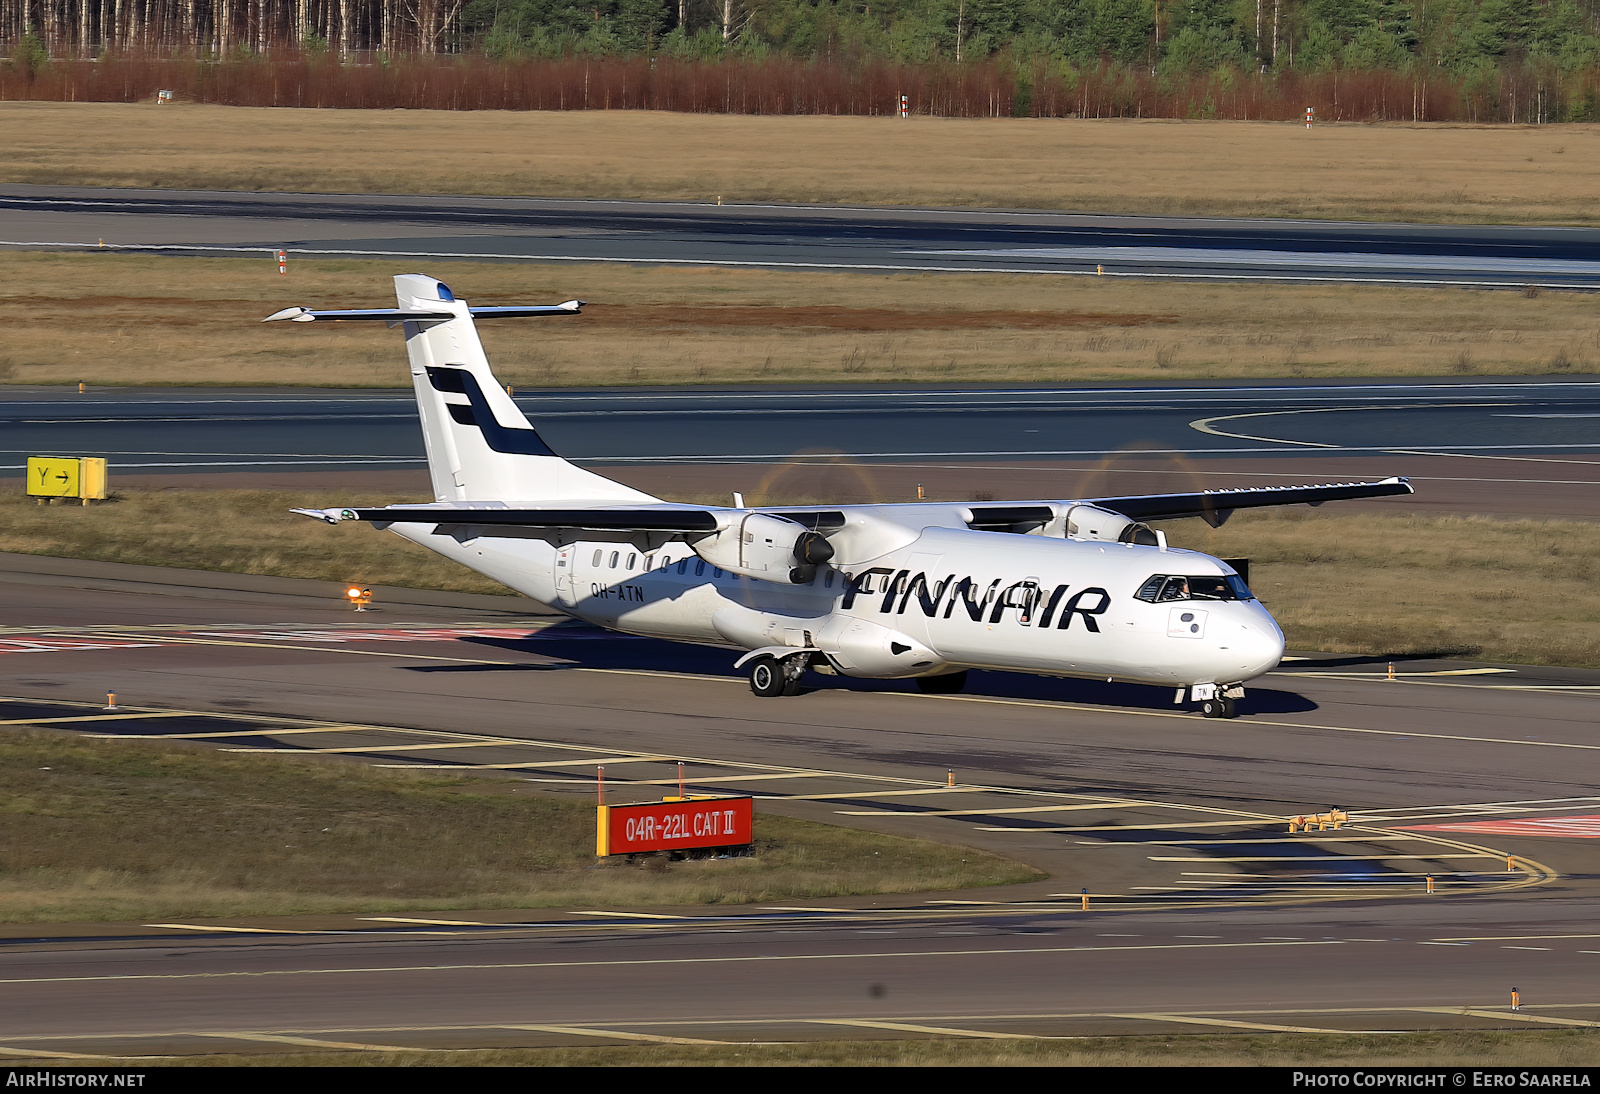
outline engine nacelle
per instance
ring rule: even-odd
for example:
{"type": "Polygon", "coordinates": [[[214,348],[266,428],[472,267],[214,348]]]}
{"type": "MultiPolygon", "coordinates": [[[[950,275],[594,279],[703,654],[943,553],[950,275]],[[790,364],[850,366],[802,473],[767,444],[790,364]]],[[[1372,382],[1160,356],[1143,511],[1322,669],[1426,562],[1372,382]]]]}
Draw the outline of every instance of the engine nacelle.
{"type": "Polygon", "coordinates": [[[1070,539],[1130,543],[1153,546],[1158,545],[1157,537],[1149,526],[1119,513],[1092,505],[1080,504],[1068,508],[1065,523],[1066,537],[1070,539]]]}
{"type": "Polygon", "coordinates": [[[749,513],[728,527],[689,542],[697,554],[711,564],[733,573],[779,583],[806,583],[815,576],[817,566],[830,560],[835,552],[826,538],[789,519],[761,513],[749,513]]]}

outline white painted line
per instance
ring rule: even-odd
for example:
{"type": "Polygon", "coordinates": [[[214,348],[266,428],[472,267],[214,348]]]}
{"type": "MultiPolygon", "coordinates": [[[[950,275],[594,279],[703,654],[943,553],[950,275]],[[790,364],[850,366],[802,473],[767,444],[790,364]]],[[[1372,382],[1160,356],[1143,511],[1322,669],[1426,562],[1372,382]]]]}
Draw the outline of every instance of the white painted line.
{"type": "Polygon", "coordinates": [[[275,1043],[318,1048],[329,1048],[364,1051],[395,1052],[430,1052],[436,1050],[411,1046],[379,1045],[339,1041],[334,1041],[271,1033],[242,1032],[200,1032],[198,1036],[268,1043],[275,1043]]]}
{"type": "Polygon", "coordinates": [[[1356,1031],[1260,1023],[1164,1013],[1121,1013],[1105,1015],[1114,1018],[1134,1019],[1263,1031],[1282,1032],[1336,1034],[1347,1034],[1356,1031]]]}
{"type": "Polygon", "coordinates": [[[490,1028],[519,1031],[541,1032],[654,1043],[692,1045],[725,1045],[731,1042],[633,1032],[599,1028],[564,1025],[530,1025],[497,1025],[490,1028]]]}

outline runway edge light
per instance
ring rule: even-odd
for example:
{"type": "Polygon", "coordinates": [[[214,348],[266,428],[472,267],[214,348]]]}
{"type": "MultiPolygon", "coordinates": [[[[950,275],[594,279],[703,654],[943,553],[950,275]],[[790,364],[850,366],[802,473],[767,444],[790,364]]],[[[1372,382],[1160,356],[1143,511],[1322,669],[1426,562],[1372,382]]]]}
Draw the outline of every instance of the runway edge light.
{"type": "Polygon", "coordinates": [[[372,597],[371,589],[355,584],[351,584],[345,588],[345,596],[358,612],[369,610],[365,607],[371,603],[372,597]]]}

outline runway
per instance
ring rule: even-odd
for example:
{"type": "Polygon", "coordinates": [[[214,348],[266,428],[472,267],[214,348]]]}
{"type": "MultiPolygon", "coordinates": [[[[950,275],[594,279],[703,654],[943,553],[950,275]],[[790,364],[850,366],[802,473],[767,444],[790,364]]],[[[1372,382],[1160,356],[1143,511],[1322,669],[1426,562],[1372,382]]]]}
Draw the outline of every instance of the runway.
{"type": "Polygon", "coordinates": [[[1590,289],[1600,286],[1600,233],[1593,229],[1099,216],[1052,212],[564,200],[514,198],[275,194],[12,186],[0,187],[1,247],[111,247],[199,254],[266,253],[285,248],[292,256],[384,256],[539,263],[596,262],[890,272],[988,272],[1153,277],[1247,281],[1337,281],[1590,289]]]}
{"type": "MultiPolygon", "coordinates": [[[[548,390],[518,391],[517,403],[558,453],[592,464],[630,464],[823,461],[1025,460],[1098,457],[1120,451],[1205,460],[1343,454],[1584,457],[1600,451],[1600,381],[1576,379],[1481,382],[1214,385],[989,389],[928,387],[548,390]]],[[[64,389],[12,388],[0,403],[0,471],[20,472],[28,455],[59,452],[108,457],[116,473],[145,473],[423,468],[425,460],[411,392],[103,389],[81,395],[64,389]]]]}
{"type": "Polygon", "coordinates": [[[1597,793],[1591,780],[1596,672],[1422,661],[1386,667],[1350,657],[1292,661],[1252,686],[1237,722],[1214,722],[1174,708],[1165,690],[980,673],[964,696],[921,696],[899,685],[833,681],[794,699],[756,699],[722,652],[604,635],[507,602],[500,609],[395,603],[359,619],[313,583],[205,575],[192,587],[181,572],[0,557],[0,721],[80,732],[173,739],[495,771],[551,787],[592,785],[592,764],[604,763],[615,793],[651,797],[686,759],[692,789],[751,789],[761,808],[982,847],[1042,865],[1050,880],[1000,891],[796,902],[796,907],[513,912],[5,928],[1,1052],[14,1056],[595,1043],[775,1041],[818,1038],[1074,1036],[1109,1032],[1570,1028],[1600,1022],[1594,986],[1597,793]],[[1289,836],[1284,818],[1336,804],[1351,812],[1347,828],[1289,836]],[[106,689],[118,691],[121,717],[98,710],[106,689]],[[1515,1015],[1505,1006],[1514,985],[1526,1003],[1515,1015]]]}

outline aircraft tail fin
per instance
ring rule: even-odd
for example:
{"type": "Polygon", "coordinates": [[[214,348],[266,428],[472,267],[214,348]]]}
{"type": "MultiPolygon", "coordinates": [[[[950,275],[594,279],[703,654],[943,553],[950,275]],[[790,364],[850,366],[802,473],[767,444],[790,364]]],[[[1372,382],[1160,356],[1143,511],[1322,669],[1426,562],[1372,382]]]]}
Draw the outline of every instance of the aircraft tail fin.
{"type": "Polygon", "coordinates": [[[304,322],[319,320],[376,320],[402,324],[436,501],[609,501],[651,502],[658,499],[576,466],[555,453],[532,426],[492,372],[476,330],[474,319],[576,314],[582,306],[578,300],[552,306],[470,308],[443,283],[421,274],[395,276],[398,308],[339,312],[289,308],[268,318],[304,322]]]}

